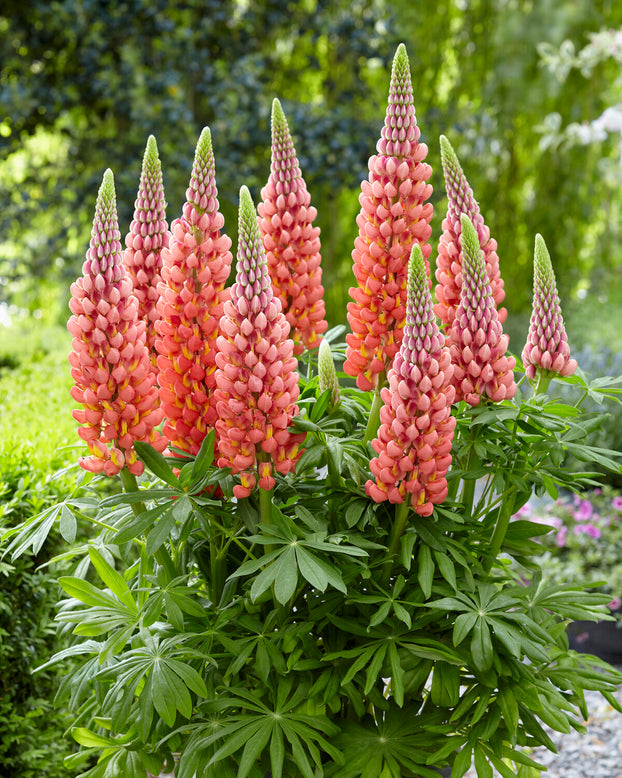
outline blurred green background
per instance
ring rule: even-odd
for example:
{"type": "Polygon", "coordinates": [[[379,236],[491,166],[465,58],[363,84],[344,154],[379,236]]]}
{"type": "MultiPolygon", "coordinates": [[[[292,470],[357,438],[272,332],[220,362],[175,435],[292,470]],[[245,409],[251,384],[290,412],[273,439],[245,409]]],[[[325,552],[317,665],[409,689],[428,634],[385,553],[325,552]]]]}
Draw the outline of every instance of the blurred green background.
{"type": "Polygon", "coordinates": [[[194,0],[172,3],[161,0],[5,0],[0,11],[0,202],[0,296],[4,315],[24,310],[43,319],[66,321],[69,283],[78,275],[88,243],[96,193],[104,170],[110,166],[115,174],[121,233],[129,229],[147,135],[156,135],[162,160],[169,222],[180,214],[198,136],[205,125],[212,129],[221,206],[235,246],[237,197],[241,184],[249,185],[256,201],[269,173],[270,109],[273,97],[279,97],[287,115],[322,233],[324,275],[330,324],[344,322],[360,184],[382,127],[392,55],[403,40],[410,56],[418,121],[434,172],[434,247],[440,233],[445,204],[438,138],[444,132],[455,147],[499,249],[511,333],[524,338],[531,293],[531,262],[535,232],[543,235],[551,252],[572,335],[581,342],[597,330],[606,336],[611,326],[598,324],[604,306],[616,301],[620,286],[621,134],[610,109],[606,132],[589,134],[590,123],[621,101],[621,44],[615,37],[590,45],[590,34],[622,26],[622,6],[612,0],[440,0],[434,4],[404,0],[194,0]]]}

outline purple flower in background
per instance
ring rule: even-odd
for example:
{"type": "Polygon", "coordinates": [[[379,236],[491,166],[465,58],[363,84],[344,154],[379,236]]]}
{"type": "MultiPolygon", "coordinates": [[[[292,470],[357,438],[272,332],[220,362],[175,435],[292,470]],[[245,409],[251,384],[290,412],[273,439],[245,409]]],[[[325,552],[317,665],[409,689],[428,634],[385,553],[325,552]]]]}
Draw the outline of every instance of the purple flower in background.
{"type": "Polygon", "coordinates": [[[608,604],[609,609],[612,611],[617,610],[622,606],[622,602],[619,597],[614,597],[608,604]]]}
{"type": "Polygon", "coordinates": [[[516,519],[525,518],[531,517],[532,513],[532,505],[528,502],[522,506],[518,510],[512,517],[516,519]]]}
{"type": "Polygon", "coordinates": [[[586,521],[590,519],[594,513],[594,509],[592,505],[589,500],[583,500],[579,502],[577,510],[573,512],[574,518],[578,521],[586,521]]]}
{"type": "Polygon", "coordinates": [[[568,531],[566,526],[562,526],[559,531],[556,535],[556,545],[562,549],[565,545],[566,537],[568,531]]]}
{"type": "Polygon", "coordinates": [[[601,529],[596,526],[592,524],[584,525],[583,529],[586,534],[595,539],[600,538],[601,534],[601,529]]]}
{"type": "Polygon", "coordinates": [[[622,496],[617,496],[612,499],[611,504],[614,510],[621,511],[622,511],[622,496]]]}
{"type": "Polygon", "coordinates": [[[593,495],[597,496],[602,494],[602,489],[598,488],[595,488],[592,493],[593,493],[593,495]]]}

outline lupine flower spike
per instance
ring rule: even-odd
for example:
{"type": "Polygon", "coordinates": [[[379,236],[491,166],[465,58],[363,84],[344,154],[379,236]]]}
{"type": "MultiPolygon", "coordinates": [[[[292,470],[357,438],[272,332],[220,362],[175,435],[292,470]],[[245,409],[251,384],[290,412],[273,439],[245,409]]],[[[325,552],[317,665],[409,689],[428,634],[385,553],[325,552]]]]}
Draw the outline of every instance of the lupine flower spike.
{"type": "Polygon", "coordinates": [[[443,502],[447,495],[446,474],[450,465],[455,419],[451,414],[451,406],[454,400],[453,371],[449,352],[435,319],[429,285],[429,278],[420,246],[415,245],[412,250],[409,268],[407,313],[402,342],[388,375],[389,385],[381,390],[384,405],[380,412],[381,425],[372,446],[379,456],[370,461],[370,469],[376,480],[366,482],[366,491],[375,502],[401,503],[407,500],[418,515],[427,516],[433,512],[433,506],[443,502]]]}
{"type": "Polygon", "coordinates": [[[182,217],[173,222],[170,246],[162,252],[163,261],[159,308],[161,319],[158,325],[159,338],[157,342],[160,396],[166,419],[164,432],[174,446],[193,455],[197,453],[203,440],[216,421],[216,410],[214,397],[216,340],[219,333],[219,322],[229,291],[225,289],[231,266],[230,238],[220,233],[225,221],[219,210],[215,177],[215,167],[210,131],[205,127],[197,144],[192,173],[182,217]]]}
{"type": "Polygon", "coordinates": [[[258,205],[261,232],[274,294],[281,301],[282,309],[291,327],[291,336],[295,343],[294,354],[300,355],[304,350],[317,347],[327,327],[321,280],[319,227],[312,227],[317,211],[310,203],[310,196],[301,172],[288,125],[279,101],[274,99],[272,109],[272,156],[270,177],[261,192],[263,202],[258,205]]]}
{"type": "Polygon", "coordinates": [[[547,384],[554,375],[568,376],[576,372],[577,360],[571,359],[553,270],[549,253],[543,238],[538,234],[535,238],[533,304],[527,341],[522,353],[522,359],[527,377],[533,381],[539,373],[547,384]]]}
{"type": "Polygon", "coordinates": [[[143,160],[139,187],[135,206],[134,217],[125,240],[126,247],[123,257],[124,264],[133,284],[133,289],[139,305],[138,316],[146,322],[146,340],[153,369],[157,374],[156,323],[160,317],[157,306],[159,297],[158,288],[162,263],[161,252],[163,248],[168,247],[170,234],[165,213],[165,203],[161,168],[155,136],[149,136],[143,160]]]}
{"type": "Polygon", "coordinates": [[[360,198],[361,211],[357,219],[359,232],[352,255],[357,286],[349,290],[354,302],[348,303],[348,319],[353,333],[346,335],[347,347],[344,371],[355,378],[360,390],[370,390],[381,384],[401,343],[406,313],[406,292],[409,257],[414,243],[421,247],[426,264],[431,248],[427,242],[431,233],[432,204],[425,202],[432,194],[432,187],[426,183],[431,174],[431,167],[424,162],[428,150],[426,145],[418,142],[420,134],[416,121],[409,64],[405,47],[402,43],[398,48],[393,63],[387,112],[381,138],[377,145],[378,154],[369,159],[369,179],[363,182],[360,198]]]}
{"type": "Polygon", "coordinates": [[[456,401],[463,400],[473,406],[477,405],[484,394],[495,403],[513,397],[517,388],[513,378],[514,357],[506,355],[509,338],[503,331],[493,297],[477,232],[468,215],[462,213],[461,220],[460,248],[462,259],[462,278],[460,302],[448,337],[448,343],[454,368],[454,381],[456,388],[456,401]]]}
{"type": "Polygon", "coordinates": [[[335,410],[341,404],[341,394],[332,353],[329,345],[327,341],[323,339],[320,344],[318,358],[318,381],[320,392],[323,392],[328,389],[330,393],[329,411],[335,410]]]}
{"type": "Polygon", "coordinates": [[[271,490],[275,485],[274,471],[284,474],[294,471],[304,434],[293,433],[289,428],[291,420],[298,412],[297,400],[299,395],[296,359],[293,355],[294,343],[289,337],[289,325],[281,309],[281,303],[273,293],[259,230],[257,214],[248,189],[243,186],[240,192],[239,239],[236,282],[231,289],[231,299],[225,302],[216,358],[216,396],[218,416],[216,428],[219,453],[218,466],[231,468],[234,474],[240,474],[240,483],[234,487],[234,495],[239,498],[248,496],[257,483],[262,490],[271,490]]]}
{"type": "Polygon", "coordinates": [[[454,150],[445,136],[440,137],[442,163],[448,199],[448,208],[447,215],[442,224],[443,230],[439,243],[435,275],[438,282],[435,288],[436,300],[435,311],[448,333],[454,320],[459,303],[463,276],[460,244],[461,222],[461,215],[466,214],[476,229],[480,246],[483,251],[485,263],[492,295],[498,311],[498,319],[502,324],[507,316],[507,310],[499,307],[505,297],[504,284],[500,275],[496,241],[490,237],[490,231],[485,224],[472,190],[464,174],[454,150]]]}
{"type": "Polygon", "coordinates": [[[132,291],[132,283],[124,268],[117,218],[113,173],[107,169],[98,194],[90,244],[83,267],[83,275],[72,286],[71,312],[68,328],[73,337],[69,359],[75,384],[71,391],[72,397],[85,408],[73,412],[74,418],[82,425],[77,432],[87,445],[91,455],[80,459],[79,464],[88,471],[116,476],[126,465],[131,474],[140,475],[145,467],[137,458],[134,448],[135,441],[148,442],[161,453],[168,443],[155,429],[162,417],[162,411],[157,408],[157,391],[146,344],[145,322],[138,318],[138,302],[132,291]]]}

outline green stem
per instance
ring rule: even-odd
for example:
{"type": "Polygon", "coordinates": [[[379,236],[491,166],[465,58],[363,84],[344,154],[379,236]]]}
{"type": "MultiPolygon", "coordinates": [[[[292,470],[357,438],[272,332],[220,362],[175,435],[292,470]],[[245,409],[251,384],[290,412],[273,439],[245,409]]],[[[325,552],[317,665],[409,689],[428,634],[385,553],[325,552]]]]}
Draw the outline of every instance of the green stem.
{"type": "Polygon", "coordinates": [[[395,513],[394,521],[389,540],[388,552],[383,567],[381,580],[383,586],[388,582],[393,566],[395,558],[399,551],[400,542],[406,526],[410,511],[410,505],[407,500],[397,505],[395,513]]]}
{"type": "Polygon", "coordinates": [[[379,382],[374,394],[372,405],[365,433],[364,442],[367,443],[372,441],[376,437],[380,424],[380,412],[383,402],[381,396],[381,389],[385,382],[379,382]]]}
{"type": "Polygon", "coordinates": [[[511,489],[507,494],[501,506],[490,544],[490,553],[489,558],[485,563],[485,569],[487,573],[498,556],[504,541],[511,518],[511,512],[508,506],[512,504],[508,498],[515,490],[511,489]]]}
{"type": "Polygon", "coordinates": [[[534,395],[542,394],[546,394],[549,385],[553,377],[554,376],[546,371],[540,370],[538,373],[538,380],[534,390],[534,395]]]}
{"type": "MultiPolygon", "coordinates": [[[[155,553],[155,557],[159,564],[167,570],[170,581],[177,576],[177,571],[173,562],[165,546],[161,546],[155,553]]],[[[119,472],[125,493],[137,492],[139,491],[136,477],[125,467],[119,472]]],[[[142,501],[137,503],[132,503],[132,510],[137,517],[147,509],[142,501]]]]}

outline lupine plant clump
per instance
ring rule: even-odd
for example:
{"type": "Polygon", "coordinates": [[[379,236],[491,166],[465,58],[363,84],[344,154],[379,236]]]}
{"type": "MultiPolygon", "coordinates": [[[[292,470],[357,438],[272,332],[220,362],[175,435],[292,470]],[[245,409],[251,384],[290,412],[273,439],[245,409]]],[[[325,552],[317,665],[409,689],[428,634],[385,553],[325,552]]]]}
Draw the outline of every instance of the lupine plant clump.
{"type": "Polygon", "coordinates": [[[536,241],[533,315],[522,362],[509,349],[501,272],[505,246],[497,250],[449,141],[441,140],[448,204],[435,270],[431,244],[430,168],[416,121],[408,57],[402,44],[394,57],[384,128],[361,190],[348,318],[351,329],[342,343],[343,325],[327,329],[322,298],[321,251],[315,217],[280,102],[273,103],[272,166],[258,209],[241,181],[236,277],[229,280],[232,256],[218,202],[210,131],[202,130],[185,203],[167,238],[156,141],[149,142],[124,265],[120,248],[112,173],[107,170],[96,204],[93,236],[81,278],[72,286],[70,359],[80,436],[88,447],[73,494],[4,534],[14,555],[41,544],[56,527],[71,546],[62,557],[76,565],[58,580],[64,594],[56,617],[71,644],[47,662],[70,664],[55,700],[76,716],[71,735],[80,748],[66,757],[67,768],[82,778],[138,778],[173,771],[177,778],[435,778],[443,767],[459,778],[474,765],[479,775],[511,776],[544,769],[530,756],[536,745],[556,749],[549,731],[585,730],[585,689],[598,689],[613,706],[622,675],[597,658],[570,650],[565,627],[574,619],[609,619],[610,595],[582,582],[546,580],[537,558],[550,527],[530,518],[525,507],[531,499],[590,488],[598,482],[591,463],[620,474],[619,453],[589,445],[589,434],[603,419],[559,400],[553,389],[562,382],[578,385],[584,396],[617,398],[617,380],[588,381],[570,358],[551,263],[541,238],[536,241]],[[147,321],[154,323],[157,361],[150,362],[147,321]],[[586,472],[564,467],[567,454],[588,464],[586,472]],[[143,309],[157,288],[156,317],[143,309]],[[78,522],[89,540],[73,544],[78,522]]]}

